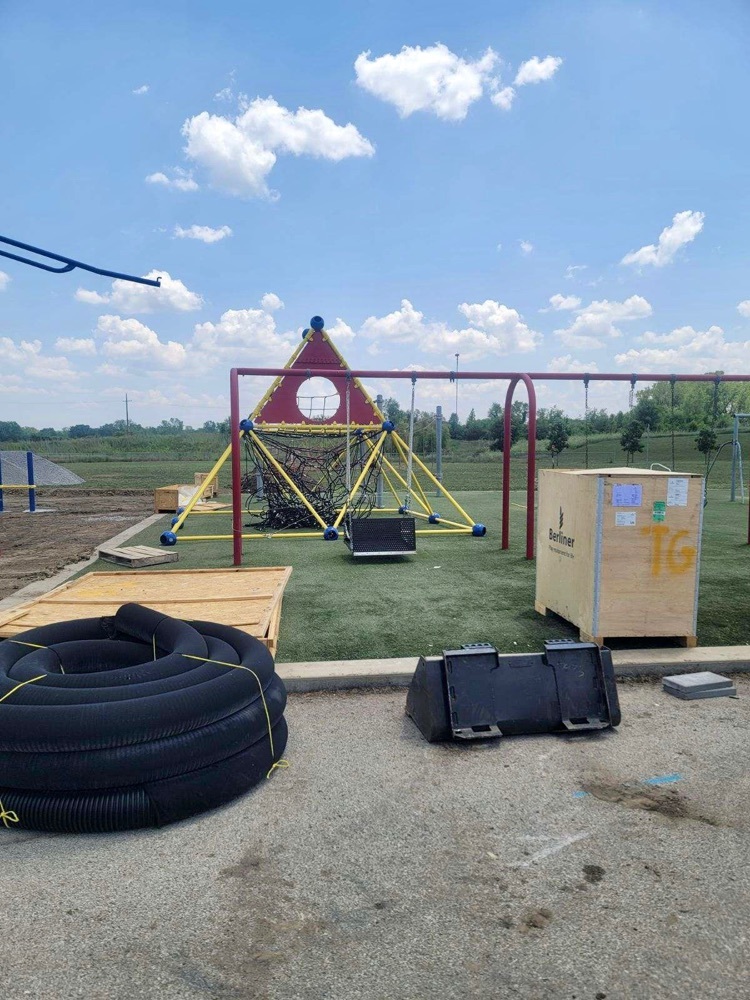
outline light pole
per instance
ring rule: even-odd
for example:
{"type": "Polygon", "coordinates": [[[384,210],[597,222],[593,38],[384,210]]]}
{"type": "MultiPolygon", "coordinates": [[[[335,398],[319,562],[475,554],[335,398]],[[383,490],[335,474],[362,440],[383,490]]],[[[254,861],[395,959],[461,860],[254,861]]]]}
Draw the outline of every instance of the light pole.
{"type": "MultiPolygon", "coordinates": [[[[455,410],[458,423],[458,379],[456,379],[456,395],[455,410]]],[[[455,372],[458,373],[459,360],[460,354],[457,352],[455,355],[456,364],[455,367],[455,372]]]]}

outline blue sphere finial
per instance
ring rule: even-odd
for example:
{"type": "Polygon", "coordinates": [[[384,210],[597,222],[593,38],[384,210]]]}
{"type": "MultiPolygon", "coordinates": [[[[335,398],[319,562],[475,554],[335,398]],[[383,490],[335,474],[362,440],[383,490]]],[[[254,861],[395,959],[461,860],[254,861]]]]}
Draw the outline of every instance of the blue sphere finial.
{"type": "Polygon", "coordinates": [[[310,321],[310,325],[313,330],[319,331],[324,329],[324,319],[320,316],[316,316],[318,315],[312,317],[310,321]]]}

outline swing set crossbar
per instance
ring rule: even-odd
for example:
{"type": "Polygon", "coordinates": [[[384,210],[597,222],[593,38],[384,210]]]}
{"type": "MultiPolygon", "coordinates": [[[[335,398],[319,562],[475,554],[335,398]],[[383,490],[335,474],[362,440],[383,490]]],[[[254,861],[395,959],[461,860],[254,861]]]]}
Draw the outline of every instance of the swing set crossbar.
{"type": "MultiPolygon", "coordinates": [[[[717,382],[717,373],[698,374],[599,372],[535,372],[416,370],[340,369],[306,369],[304,373],[307,378],[321,377],[332,381],[358,379],[389,379],[471,381],[506,381],[510,383],[507,393],[504,417],[504,440],[511,440],[511,403],[518,382],[523,382],[527,390],[529,401],[528,427],[529,443],[527,454],[526,559],[534,559],[535,516],[533,498],[535,490],[536,462],[536,399],[535,382],[586,382],[599,381],[624,382],[632,384],[658,382],[717,382]]],[[[241,435],[233,432],[231,447],[233,495],[233,548],[235,565],[241,565],[242,558],[241,435]]],[[[237,367],[230,370],[231,427],[238,428],[240,419],[239,378],[243,376],[281,377],[289,374],[289,368],[255,367],[237,367]]],[[[510,482],[510,449],[503,450],[502,502],[502,549],[509,548],[510,482]]],[[[718,377],[722,383],[750,383],[750,374],[722,374],[718,377]]],[[[330,425],[322,420],[316,431],[330,425]]],[[[458,531],[462,529],[445,529],[445,531],[458,531]]]]}

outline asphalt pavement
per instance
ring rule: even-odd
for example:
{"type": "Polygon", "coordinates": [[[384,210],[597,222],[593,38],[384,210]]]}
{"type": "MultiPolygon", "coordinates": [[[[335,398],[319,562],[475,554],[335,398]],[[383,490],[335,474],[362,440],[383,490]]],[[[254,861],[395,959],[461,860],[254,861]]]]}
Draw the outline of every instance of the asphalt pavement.
{"type": "Polygon", "coordinates": [[[50,835],[0,829],[0,948],[3,998],[121,1000],[476,1000],[520,997],[526,1000],[739,1000],[750,995],[750,740],[750,679],[737,678],[739,698],[685,703],[662,693],[657,683],[620,685],[623,721],[619,731],[587,736],[511,738],[465,746],[427,745],[403,714],[405,691],[298,694],[289,698],[289,767],[231,806],[162,830],[95,836],[50,835]]]}

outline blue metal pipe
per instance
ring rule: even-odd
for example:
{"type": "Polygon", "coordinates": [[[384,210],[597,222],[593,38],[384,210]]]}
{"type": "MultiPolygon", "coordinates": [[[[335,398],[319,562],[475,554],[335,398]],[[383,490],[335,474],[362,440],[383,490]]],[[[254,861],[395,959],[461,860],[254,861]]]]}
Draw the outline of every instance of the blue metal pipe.
{"type": "Polygon", "coordinates": [[[64,263],[64,267],[55,267],[0,249],[0,255],[53,273],[64,273],[79,268],[99,275],[160,288],[161,278],[149,279],[98,268],[65,256],[59,255],[0,235],[0,242],[64,263]]]}

